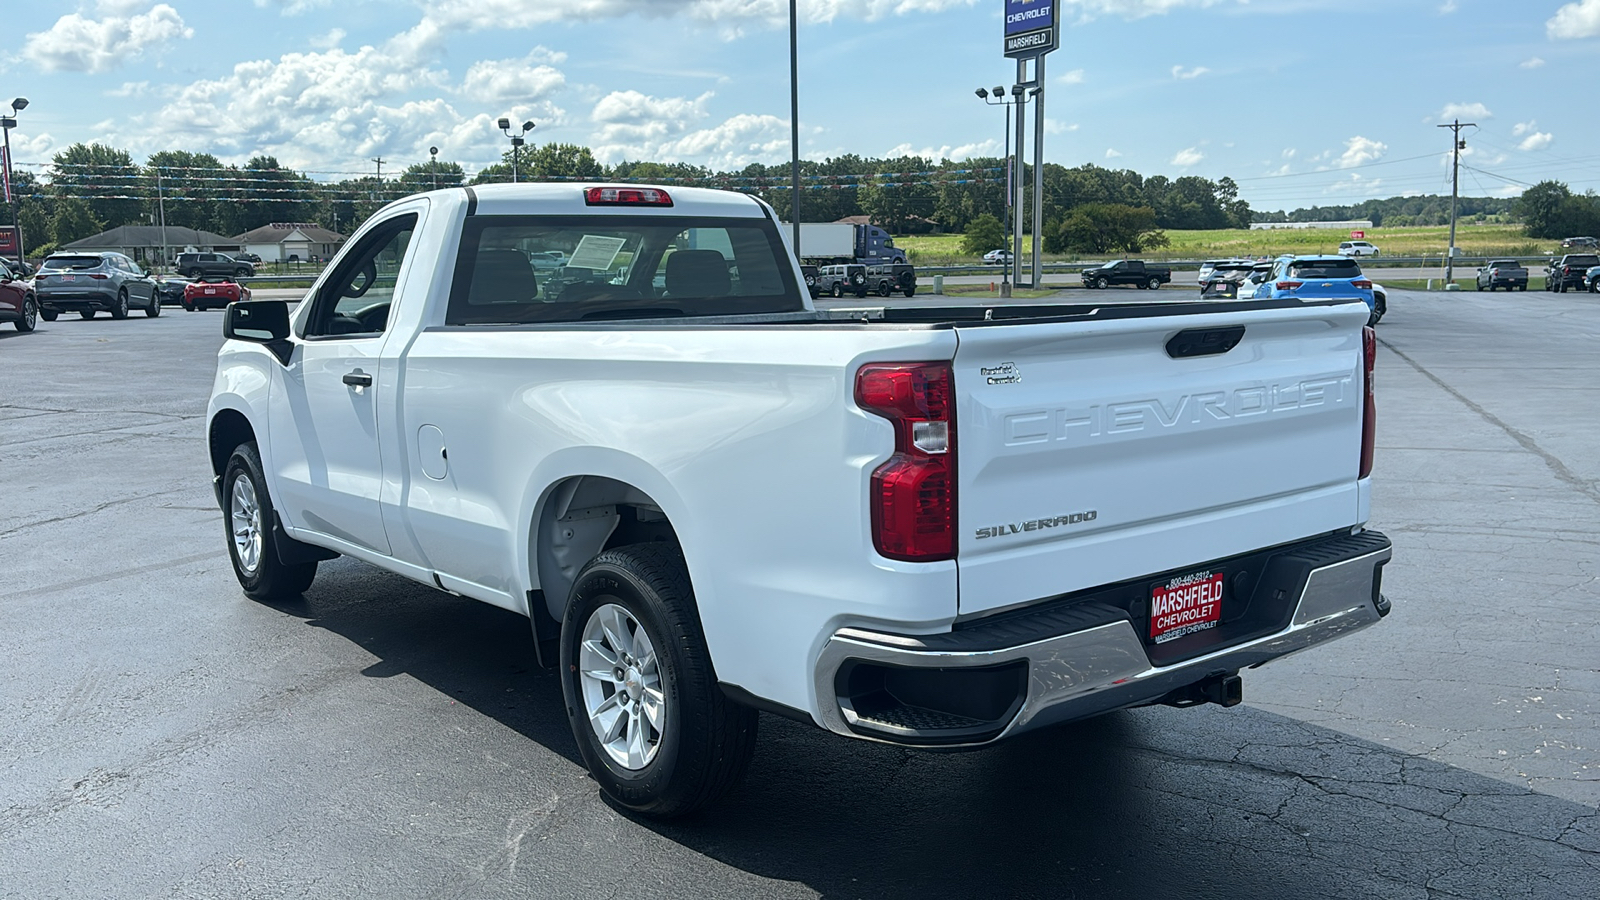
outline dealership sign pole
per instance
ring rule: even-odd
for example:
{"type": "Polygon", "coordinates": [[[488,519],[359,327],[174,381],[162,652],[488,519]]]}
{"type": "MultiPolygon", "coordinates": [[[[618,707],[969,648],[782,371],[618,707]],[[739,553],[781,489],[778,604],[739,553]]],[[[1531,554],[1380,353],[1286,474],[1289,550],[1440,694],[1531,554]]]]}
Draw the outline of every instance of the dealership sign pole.
{"type": "MultiPolygon", "coordinates": [[[[1017,83],[1013,90],[1013,97],[1024,102],[1029,95],[1036,99],[1033,186],[1032,284],[1037,289],[1042,281],[1042,260],[1041,256],[1044,112],[1044,89],[1045,55],[1057,48],[1059,41],[1058,0],[1004,0],[1004,55],[1017,61],[1017,83]],[[1030,76],[1029,60],[1033,63],[1030,76]]],[[[1014,262],[1020,283],[1022,216],[1023,206],[1019,198],[1015,207],[1014,262]]],[[[1017,157],[1022,158],[1024,137],[1023,110],[1019,105],[1017,128],[1017,157]]],[[[1018,182],[1025,169],[1018,165],[1018,182]]]]}

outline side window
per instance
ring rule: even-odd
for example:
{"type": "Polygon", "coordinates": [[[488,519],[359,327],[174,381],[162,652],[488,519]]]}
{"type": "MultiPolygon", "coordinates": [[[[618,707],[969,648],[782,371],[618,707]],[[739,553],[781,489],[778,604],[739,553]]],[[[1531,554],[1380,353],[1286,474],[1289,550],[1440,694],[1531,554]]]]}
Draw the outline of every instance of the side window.
{"type": "Polygon", "coordinates": [[[400,272],[417,220],[415,213],[387,221],[368,233],[352,251],[344,257],[319,290],[308,320],[305,335],[310,337],[371,336],[385,331],[400,272]]]}

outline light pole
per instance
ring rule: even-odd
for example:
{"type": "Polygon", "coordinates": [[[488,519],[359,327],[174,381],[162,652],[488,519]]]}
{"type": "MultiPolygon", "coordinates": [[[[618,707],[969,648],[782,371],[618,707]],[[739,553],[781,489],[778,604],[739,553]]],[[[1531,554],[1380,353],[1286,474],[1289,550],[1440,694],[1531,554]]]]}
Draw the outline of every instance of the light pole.
{"type": "Polygon", "coordinates": [[[498,120],[498,127],[510,138],[513,151],[513,183],[517,183],[519,179],[518,166],[519,148],[525,144],[524,136],[535,128],[536,124],[530,120],[522,123],[520,133],[512,134],[510,130],[511,124],[509,118],[503,117],[498,120]]]}
{"type": "Polygon", "coordinates": [[[791,213],[793,248],[796,258],[800,257],[800,209],[801,205],[800,186],[798,103],[797,24],[797,0],[790,0],[790,50],[791,104],[791,213]]]}
{"type": "Polygon", "coordinates": [[[435,146],[430,146],[429,150],[431,159],[430,166],[432,177],[432,190],[438,190],[437,176],[438,172],[437,165],[437,160],[438,148],[435,146]]]}
{"type": "Polygon", "coordinates": [[[9,142],[9,133],[17,124],[16,115],[30,104],[26,98],[17,97],[11,103],[11,116],[0,116],[0,129],[4,134],[4,147],[5,165],[4,178],[17,254],[17,260],[19,273],[25,269],[24,258],[25,254],[24,239],[18,218],[16,196],[12,184],[11,152],[9,142]]]}
{"type": "MultiPolygon", "coordinates": [[[[974,93],[988,105],[1004,107],[1006,119],[1005,132],[1005,153],[1006,175],[1005,187],[1006,229],[1006,246],[1010,248],[1012,223],[1010,213],[1014,200],[1014,169],[1011,157],[1011,107],[1022,102],[1020,95],[1015,100],[1008,100],[1003,87],[997,86],[991,90],[979,87],[974,93]]],[[[1017,262],[1015,257],[1012,262],[1007,264],[1004,271],[1001,292],[1001,297],[1010,297],[1012,292],[1011,269],[1017,262]]]]}

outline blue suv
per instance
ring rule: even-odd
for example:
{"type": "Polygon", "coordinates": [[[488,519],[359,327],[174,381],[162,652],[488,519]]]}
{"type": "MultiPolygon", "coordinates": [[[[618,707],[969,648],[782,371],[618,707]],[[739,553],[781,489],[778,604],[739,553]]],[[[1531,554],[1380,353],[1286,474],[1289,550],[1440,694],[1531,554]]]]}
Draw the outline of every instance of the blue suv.
{"type": "Polygon", "coordinates": [[[1367,304],[1371,313],[1369,324],[1376,324],[1383,314],[1377,307],[1372,281],[1365,277],[1358,262],[1352,258],[1336,256],[1283,256],[1276,259],[1269,277],[1258,287],[1254,297],[1260,299],[1298,298],[1305,299],[1359,298],[1367,304]]]}

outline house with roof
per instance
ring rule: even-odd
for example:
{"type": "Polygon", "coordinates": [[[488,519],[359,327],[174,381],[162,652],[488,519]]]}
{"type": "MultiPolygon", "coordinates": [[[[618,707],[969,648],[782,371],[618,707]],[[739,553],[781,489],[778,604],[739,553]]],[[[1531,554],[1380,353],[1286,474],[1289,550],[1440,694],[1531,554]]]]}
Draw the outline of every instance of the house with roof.
{"type": "Polygon", "coordinates": [[[326,229],[315,223],[282,222],[265,225],[235,237],[233,241],[241,245],[244,251],[258,255],[263,262],[295,261],[306,262],[331,259],[347,237],[326,229]]]}
{"type": "Polygon", "coordinates": [[[172,225],[124,225],[63,245],[58,249],[69,251],[117,251],[148,265],[163,261],[169,261],[180,252],[237,252],[241,246],[237,240],[208,231],[172,225]]]}

